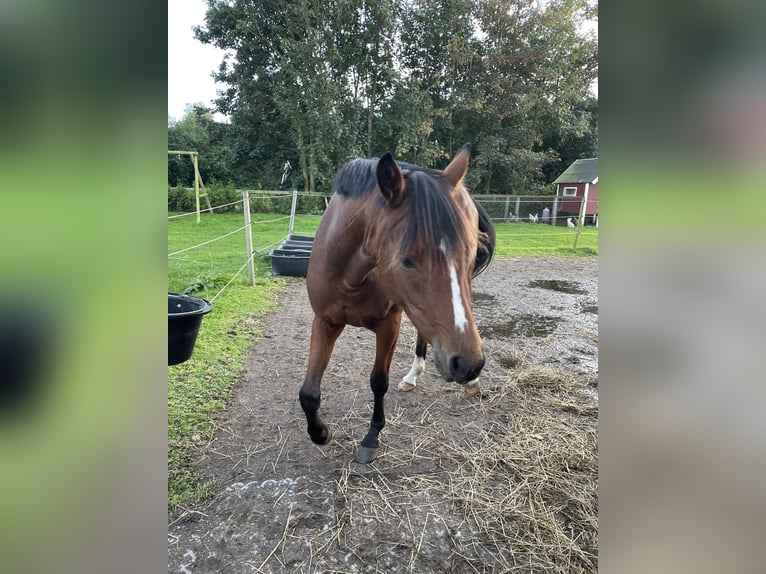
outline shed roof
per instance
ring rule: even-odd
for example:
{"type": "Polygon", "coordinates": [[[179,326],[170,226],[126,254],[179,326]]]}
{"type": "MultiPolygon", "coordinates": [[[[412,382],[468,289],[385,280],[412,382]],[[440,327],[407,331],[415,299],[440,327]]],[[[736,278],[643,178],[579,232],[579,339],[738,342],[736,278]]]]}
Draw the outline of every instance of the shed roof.
{"type": "Polygon", "coordinates": [[[566,183],[597,183],[598,179],[598,158],[576,159],[560,176],[553,181],[553,184],[566,183]]]}

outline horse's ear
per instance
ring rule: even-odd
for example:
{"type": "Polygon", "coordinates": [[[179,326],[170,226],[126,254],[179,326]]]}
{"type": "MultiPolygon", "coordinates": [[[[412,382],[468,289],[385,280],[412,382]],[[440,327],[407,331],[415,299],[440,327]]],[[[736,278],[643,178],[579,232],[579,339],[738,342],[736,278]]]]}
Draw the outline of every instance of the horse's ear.
{"type": "Polygon", "coordinates": [[[402,201],[404,193],[404,177],[398,165],[389,151],[378,160],[376,171],[376,178],[381,193],[389,205],[395,207],[402,201]]]}
{"type": "Polygon", "coordinates": [[[446,168],[442,172],[443,177],[454,187],[458,187],[461,183],[468,169],[468,161],[470,153],[470,146],[466,143],[446,168]]]}

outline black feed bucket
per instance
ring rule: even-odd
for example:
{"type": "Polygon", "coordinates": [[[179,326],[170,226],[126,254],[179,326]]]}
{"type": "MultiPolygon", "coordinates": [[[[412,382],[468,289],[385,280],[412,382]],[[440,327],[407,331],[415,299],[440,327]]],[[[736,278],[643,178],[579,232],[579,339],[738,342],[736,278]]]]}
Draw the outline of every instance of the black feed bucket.
{"type": "Polygon", "coordinates": [[[168,365],[173,365],[181,363],[189,359],[192,354],[203,316],[212,310],[212,305],[206,300],[192,296],[180,294],[168,293],[168,365]]]}

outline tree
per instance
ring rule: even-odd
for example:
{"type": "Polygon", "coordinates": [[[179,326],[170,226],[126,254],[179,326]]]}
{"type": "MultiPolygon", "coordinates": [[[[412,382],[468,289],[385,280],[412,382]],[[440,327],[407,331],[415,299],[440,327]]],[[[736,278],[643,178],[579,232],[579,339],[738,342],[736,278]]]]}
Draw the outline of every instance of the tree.
{"type": "MultiPolygon", "coordinates": [[[[200,40],[234,52],[234,58],[220,67],[216,79],[232,86],[217,103],[239,124],[262,139],[269,139],[274,129],[289,135],[288,139],[276,138],[282,149],[272,150],[270,161],[281,165],[286,157],[297,161],[306,191],[315,191],[320,180],[329,181],[334,171],[333,159],[349,133],[347,119],[344,114],[354,110],[347,105],[348,95],[343,91],[348,69],[348,56],[343,56],[337,49],[342,39],[348,42],[355,22],[351,3],[346,0],[323,2],[304,0],[288,3],[274,1],[235,0],[231,2],[211,0],[206,18],[206,28],[197,28],[196,33],[200,40]]],[[[352,138],[350,147],[354,147],[356,138],[352,138]]]]}
{"type": "Polygon", "coordinates": [[[546,168],[559,162],[559,154],[555,147],[545,147],[544,135],[560,132],[566,122],[576,117],[572,111],[586,96],[590,83],[595,76],[597,56],[595,42],[583,37],[577,29],[578,22],[588,14],[589,6],[585,0],[553,0],[542,7],[533,0],[478,0],[477,23],[482,32],[485,54],[482,78],[484,100],[482,108],[485,114],[481,138],[477,146],[479,152],[474,171],[484,189],[499,188],[506,192],[527,193],[539,191],[546,182],[546,168]]]}
{"type": "MultiPolygon", "coordinates": [[[[185,114],[180,120],[170,120],[168,127],[168,150],[198,151],[200,157],[199,168],[203,182],[218,182],[227,183],[232,180],[233,174],[231,164],[233,144],[231,125],[214,121],[212,110],[201,104],[194,104],[187,107],[185,114]]],[[[168,159],[168,184],[173,185],[180,184],[186,186],[192,185],[194,180],[193,167],[188,157],[178,157],[170,155],[168,159]]]]}
{"type": "Polygon", "coordinates": [[[475,72],[480,68],[481,48],[472,28],[472,14],[474,6],[471,0],[415,0],[406,7],[401,27],[400,61],[405,79],[389,108],[397,122],[394,127],[398,135],[394,147],[399,154],[417,163],[444,166],[467,140],[464,128],[471,123],[462,124],[455,121],[456,117],[473,106],[475,99],[472,94],[475,72]]]}
{"type": "Polygon", "coordinates": [[[474,191],[528,193],[541,190],[564,162],[579,154],[596,155],[598,103],[587,92],[597,70],[597,43],[581,34],[578,23],[596,13],[589,0],[383,0],[298,0],[288,3],[275,0],[209,0],[205,25],[196,29],[197,38],[230,52],[214,76],[229,87],[215,103],[219,110],[231,117],[229,161],[232,177],[242,184],[277,187],[286,159],[294,166],[295,182],[307,191],[328,191],[337,168],[350,157],[394,151],[398,158],[433,167],[443,167],[464,143],[473,143],[472,164],[467,181],[474,191]]]}

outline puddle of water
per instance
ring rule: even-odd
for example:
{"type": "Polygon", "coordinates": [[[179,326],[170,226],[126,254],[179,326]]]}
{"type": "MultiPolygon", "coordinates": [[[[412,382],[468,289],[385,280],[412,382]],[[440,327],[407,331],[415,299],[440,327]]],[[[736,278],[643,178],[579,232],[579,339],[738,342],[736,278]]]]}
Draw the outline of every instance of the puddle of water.
{"type": "Polygon", "coordinates": [[[589,306],[584,306],[581,308],[581,312],[584,313],[590,313],[599,315],[598,314],[598,306],[596,305],[587,305],[589,306]]]}
{"type": "Polygon", "coordinates": [[[534,314],[526,314],[514,318],[505,323],[495,324],[491,324],[480,327],[480,335],[492,338],[510,338],[514,336],[533,337],[545,337],[550,335],[554,332],[556,327],[562,320],[557,317],[551,317],[534,314]]]}
{"type": "Polygon", "coordinates": [[[494,295],[483,293],[478,292],[474,291],[472,295],[472,300],[473,304],[479,306],[484,305],[488,305],[494,302],[496,298],[494,295]]]}
{"type": "Polygon", "coordinates": [[[571,294],[585,294],[587,293],[578,283],[573,281],[540,279],[532,281],[527,284],[528,287],[535,287],[558,291],[561,292],[571,294]]]}

